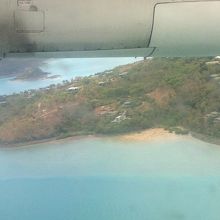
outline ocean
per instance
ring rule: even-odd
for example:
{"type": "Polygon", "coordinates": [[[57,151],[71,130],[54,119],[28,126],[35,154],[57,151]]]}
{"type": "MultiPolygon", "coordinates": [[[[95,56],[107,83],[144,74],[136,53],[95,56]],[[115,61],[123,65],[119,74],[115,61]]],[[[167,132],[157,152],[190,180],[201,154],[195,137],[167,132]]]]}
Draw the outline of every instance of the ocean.
{"type": "Polygon", "coordinates": [[[116,138],[96,137],[78,138],[39,144],[26,147],[14,148],[0,148],[0,219],[5,220],[89,220],[95,220],[99,219],[114,220],[219,220],[220,212],[220,146],[203,142],[193,138],[182,136],[176,139],[125,142],[116,138]]]}
{"type": "MultiPolygon", "coordinates": [[[[18,93],[22,91],[33,89],[37,89],[46,87],[52,84],[62,83],[63,80],[69,80],[76,77],[82,77],[92,75],[108,70],[110,70],[118,66],[136,62],[144,59],[142,58],[135,58],[129,57],[127,58],[91,58],[59,59],[52,59],[46,60],[40,69],[51,74],[48,76],[59,75],[59,78],[45,79],[32,81],[14,80],[13,81],[14,77],[9,77],[11,78],[6,77],[0,78],[0,95],[7,95],[15,93],[18,93]]],[[[19,60],[22,62],[22,59],[19,60]]]]}

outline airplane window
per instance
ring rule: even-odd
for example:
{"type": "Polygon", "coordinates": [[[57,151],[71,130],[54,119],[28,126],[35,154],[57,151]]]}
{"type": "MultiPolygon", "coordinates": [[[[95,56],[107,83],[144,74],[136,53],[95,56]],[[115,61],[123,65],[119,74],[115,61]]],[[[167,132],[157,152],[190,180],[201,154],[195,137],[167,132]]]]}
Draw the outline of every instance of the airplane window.
{"type": "Polygon", "coordinates": [[[145,219],[154,220],[219,220],[220,183],[220,57],[183,58],[130,57],[126,58],[84,58],[66,59],[8,58],[0,61],[0,219],[5,220],[73,220],[103,219],[110,220],[141,220],[145,219]]]}

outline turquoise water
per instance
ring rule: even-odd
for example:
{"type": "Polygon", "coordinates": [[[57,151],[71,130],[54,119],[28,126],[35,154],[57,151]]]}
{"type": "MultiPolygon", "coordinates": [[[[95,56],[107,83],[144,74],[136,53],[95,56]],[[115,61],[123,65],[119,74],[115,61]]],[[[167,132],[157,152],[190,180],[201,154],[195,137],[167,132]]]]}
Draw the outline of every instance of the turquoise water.
{"type": "MultiPolygon", "coordinates": [[[[6,95],[14,93],[18,93],[25,90],[35,89],[42,88],[46,87],[52,84],[56,84],[60,83],[64,80],[69,80],[78,76],[87,76],[92,75],[96,73],[102,72],[106,70],[110,70],[120,65],[124,65],[126,64],[133,63],[142,59],[143,58],[135,58],[129,57],[127,58],[95,58],[61,59],[51,59],[46,61],[44,65],[40,67],[43,71],[50,73],[53,75],[59,75],[60,77],[52,79],[48,79],[33,81],[13,81],[12,78],[0,78],[0,95],[6,95]]],[[[22,58],[21,60],[20,62],[22,62],[22,58]]]]}
{"type": "Polygon", "coordinates": [[[55,142],[14,149],[0,149],[0,219],[9,220],[59,220],[63,219],[68,220],[94,220],[99,219],[114,220],[143,220],[219,220],[220,212],[220,146],[209,144],[190,138],[181,138],[174,140],[143,142],[123,142],[113,138],[90,138],[55,142]]]}

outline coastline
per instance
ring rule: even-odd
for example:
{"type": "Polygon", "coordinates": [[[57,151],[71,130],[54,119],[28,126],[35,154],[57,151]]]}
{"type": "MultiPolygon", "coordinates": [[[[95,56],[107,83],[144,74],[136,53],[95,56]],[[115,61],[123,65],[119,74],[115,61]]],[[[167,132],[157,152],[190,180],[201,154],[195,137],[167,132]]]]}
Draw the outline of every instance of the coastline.
{"type": "Polygon", "coordinates": [[[219,145],[220,147],[220,139],[205,135],[194,132],[192,132],[191,135],[192,137],[201,141],[206,142],[212,144],[219,145]]]}
{"type": "Polygon", "coordinates": [[[172,133],[168,131],[163,128],[151,128],[153,129],[148,129],[143,131],[130,133],[131,134],[126,134],[118,136],[119,139],[123,141],[130,141],[128,142],[137,141],[147,141],[164,140],[175,140],[179,139],[179,138],[184,136],[185,137],[190,136],[188,135],[178,135],[174,133],[172,133]]]}
{"type": "Polygon", "coordinates": [[[163,128],[153,128],[142,131],[130,133],[131,134],[126,134],[118,136],[119,140],[124,141],[130,142],[141,141],[154,141],[173,140],[177,140],[183,138],[192,138],[206,143],[220,146],[220,139],[219,139],[202,134],[197,133],[193,132],[189,132],[189,134],[177,134],[174,132],[170,132],[167,130],[163,128]]]}
{"type": "Polygon", "coordinates": [[[139,132],[135,131],[131,133],[115,135],[103,135],[97,134],[77,135],[64,138],[60,138],[60,139],[56,137],[46,139],[20,143],[14,144],[0,144],[0,149],[7,149],[24,148],[33,147],[34,145],[43,144],[51,144],[59,142],[59,143],[69,141],[75,141],[83,139],[92,138],[111,138],[119,141],[128,142],[144,142],[155,141],[174,140],[178,140],[182,138],[192,138],[208,143],[218,145],[220,145],[220,140],[200,134],[196,133],[189,133],[188,135],[176,134],[174,132],[170,132],[167,130],[163,128],[150,128],[152,129],[147,129],[139,132]]]}
{"type": "Polygon", "coordinates": [[[86,138],[93,137],[98,137],[98,135],[75,135],[77,136],[73,136],[59,139],[56,137],[46,139],[30,141],[29,142],[25,142],[9,144],[1,144],[0,142],[0,149],[7,149],[24,148],[31,147],[35,145],[42,144],[50,144],[65,141],[72,141],[86,138]]]}
{"type": "Polygon", "coordinates": [[[114,139],[126,142],[127,141],[147,141],[162,140],[166,139],[166,140],[170,139],[175,140],[179,138],[184,136],[184,137],[189,135],[178,135],[174,133],[170,133],[170,132],[162,128],[153,128],[145,130],[138,132],[134,132],[126,134],[114,135],[98,135],[100,134],[93,135],[95,134],[87,135],[77,135],[59,139],[57,137],[40,140],[37,140],[33,141],[14,144],[0,144],[0,148],[8,148],[6,149],[13,148],[18,148],[27,147],[39,144],[44,144],[48,143],[48,144],[60,142],[65,141],[72,141],[89,138],[114,138],[114,139]]]}

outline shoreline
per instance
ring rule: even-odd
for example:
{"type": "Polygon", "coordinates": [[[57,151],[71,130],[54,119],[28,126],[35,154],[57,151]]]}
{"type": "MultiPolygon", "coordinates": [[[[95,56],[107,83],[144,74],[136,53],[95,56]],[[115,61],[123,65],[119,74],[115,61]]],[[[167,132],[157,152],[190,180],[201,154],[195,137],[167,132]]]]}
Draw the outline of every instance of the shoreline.
{"type": "Polygon", "coordinates": [[[0,144],[0,149],[11,149],[20,148],[33,147],[34,145],[43,144],[49,144],[68,141],[73,141],[90,138],[110,138],[121,141],[126,142],[141,142],[171,140],[177,140],[183,138],[192,138],[208,143],[218,145],[220,145],[220,140],[200,134],[196,133],[189,133],[188,135],[176,134],[173,132],[168,132],[170,131],[163,129],[165,128],[152,128],[141,131],[135,131],[131,133],[115,135],[103,135],[99,134],[77,135],[58,139],[57,137],[40,140],[37,140],[33,141],[14,144],[0,144]]]}
{"type": "Polygon", "coordinates": [[[172,133],[168,131],[163,128],[153,128],[145,130],[138,132],[132,132],[134,133],[120,135],[118,136],[119,140],[132,142],[135,141],[153,141],[169,139],[170,140],[176,140],[184,136],[184,137],[188,137],[190,135],[183,135],[175,134],[173,131],[172,133]]]}
{"type": "Polygon", "coordinates": [[[205,135],[194,132],[192,132],[191,135],[192,137],[201,141],[212,144],[219,145],[220,147],[220,139],[205,135]]]}
{"type": "Polygon", "coordinates": [[[40,140],[36,140],[27,142],[24,142],[12,144],[1,144],[0,142],[0,149],[11,149],[22,148],[31,147],[35,145],[42,144],[51,144],[55,142],[55,143],[64,141],[68,141],[68,140],[72,141],[76,140],[83,139],[91,137],[100,137],[97,135],[77,135],[75,136],[67,137],[65,138],[57,139],[57,137],[45,139],[40,140]]]}
{"type": "Polygon", "coordinates": [[[14,144],[0,144],[0,148],[8,148],[6,149],[13,148],[19,148],[33,146],[33,145],[50,143],[66,141],[72,141],[89,138],[111,138],[122,141],[150,141],[157,140],[172,139],[174,140],[179,138],[183,136],[188,136],[186,135],[178,135],[170,132],[162,128],[152,128],[146,130],[124,134],[114,135],[105,135],[97,134],[79,135],[67,137],[65,138],[57,139],[57,137],[40,140],[38,140],[14,144]]]}

